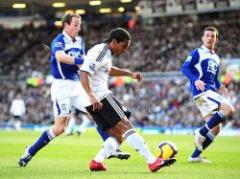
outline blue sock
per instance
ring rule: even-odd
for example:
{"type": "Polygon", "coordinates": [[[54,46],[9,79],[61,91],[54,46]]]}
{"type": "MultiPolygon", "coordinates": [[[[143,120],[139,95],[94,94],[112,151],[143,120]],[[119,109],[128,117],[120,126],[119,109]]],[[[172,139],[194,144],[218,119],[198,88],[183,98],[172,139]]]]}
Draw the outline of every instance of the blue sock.
{"type": "Polygon", "coordinates": [[[102,138],[103,141],[105,141],[110,135],[106,132],[101,129],[101,128],[98,127],[96,128],[98,132],[102,138]]]}
{"type": "Polygon", "coordinates": [[[204,142],[203,143],[203,149],[206,149],[213,141],[215,136],[210,132],[208,132],[206,136],[206,138],[204,142]]]}
{"type": "MultiPolygon", "coordinates": [[[[203,143],[203,149],[206,149],[213,141],[215,136],[210,132],[212,131],[209,131],[206,136],[206,138],[204,142],[203,143]]],[[[194,158],[199,157],[202,152],[203,151],[200,151],[196,148],[192,154],[191,157],[194,158]]]]}
{"type": "Polygon", "coordinates": [[[31,156],[34,156],[39,150],[45,146],[55,137],[53,133],[52,135],[49,129],[45,131],[42,134],[34,144],[30,146],[30,149],[29,147],[28,151],[31,156]]]}
{"type": "Polygon", "coordinates": [[[216,126],[224,120],[224,117],[223,112],[216,112],[209,120],[206,124],[207,125],[205,125],[201,128],[199,132],[200,132],[201,135],[206,136],[206,135],[209,131],[211,129],[216,126]]]}
{"type": "Polygon", "coordinates": [[[199,151],[196,147],[193,153],[192,152],[191,158],[195,158],[199,157],[202,151],[199,151]]]}

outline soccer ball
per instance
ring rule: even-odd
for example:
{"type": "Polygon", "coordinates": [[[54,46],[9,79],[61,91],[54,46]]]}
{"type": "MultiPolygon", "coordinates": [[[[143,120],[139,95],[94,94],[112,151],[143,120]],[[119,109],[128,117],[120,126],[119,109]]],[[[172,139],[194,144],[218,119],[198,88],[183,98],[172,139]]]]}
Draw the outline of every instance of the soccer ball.
{"type": "Polygon", "coordinates": [[[167,159],[175,157],[175,156],[178,152],[177,146],[172,142],[170,141],[164,141],[160,143],[157,148],[157,157],[167,159]]]}

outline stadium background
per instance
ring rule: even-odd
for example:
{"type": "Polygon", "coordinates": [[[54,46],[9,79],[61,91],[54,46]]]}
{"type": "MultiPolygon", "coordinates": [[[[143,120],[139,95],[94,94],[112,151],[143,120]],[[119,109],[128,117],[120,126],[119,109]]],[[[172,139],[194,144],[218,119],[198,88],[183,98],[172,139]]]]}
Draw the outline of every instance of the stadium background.
{"type": "Polygon", "coordinates": [[[89,0],[58,0],[66,4],[52,4],[58,1],[48,0],[0,0],[0,7],[0,162],[0,178],[106,178],[139,178],[198,179],[214,178],[218,179],[233,178],[239,179],[240,173],[240,147],[239,143],[240,123],[240,46],[239,40],[240,24],[240,0],[133,0],[127,3],[123,3],[119,0],[102,0],[100,5],[94,6],[89,5],[89,0]],[[179,147],[178,161],[174,166],[155,173],[149,173],[144,161],[132,150],[123,144],[122,149],[128,151],[133,155],[129,161],[110,160],[105,161],[109,167],[109,171],[105,173],[91,173],[88,168],[89,160],[92,159],[103,143],[94,129],[90,129],[79,137],[67,137],[63,136],[51,142],[47,149],[42,150],[27,167],[23,169],[17,167],[17,162],[26,145],[32,143],[41,133],[37,130],[42,130],[53,123],[52,109],[49,90],[52,78],[49,70],[49,53],[43,45],[48,45],[55,35],[60,31],[59,24],[60,17],[66,12],[73,12],[82,13],[84,9],[83,17],[82,34],[87,44],[87,48],[103,40],[106,33],[113,27],[120,26],[127,28],[133,36],[133,42],[128,53],[113,62],[117,65],[144,72],[145,81],[140,85],[128,78],[112,78],[110,82],[111,90],[129,107],[133,114],[131,119],[140,131],[153,152],[159,142],[165,140],[173,141],[179,147]],[[201,45],[201,30],[208,25],[216,26],[220,32],[220,41],[216,49],[222,60],[221,81],[225,83],[230,91],[232,103],[236,106],[236,113],[229,121],[224,124],[222,135],[232,135],[218,137],[214,144],[203,154],[213,161],[213,165],[188,165],[187,160],[193,149],[193,130],[202,123],[201,116],[192,102],[186,79],[178,72],[181,64],[191,50],[201,45]],[[23,123],[23,131],[13,131],[12,117],[9,111],[13,99],[17,91],[21,91],[27,110],[23,123]],[[104,9],[105,13],[100,13],[100,8],[112,8],[104,9]],[[16,3],[24,3],[20,5],[12,5],[16,3]],[[181,135],[186,133],[191,135],[181,135]]]}
{"type": "Polygon", "coordinates": [[[60,18],[64,13],[75,12],[82,14],[83,22],[81,35],[85,38],[87,48],[103,40],[105,35],[111,28],[119,26],[127,28],[133,36],[132,44],[128,53],[113,61],[116,65],[144,72],[145,80],[142,84],[137,84],[129,78],[114,78],[110,80],[110,85],[115,94],[129,107],[133,114],[131,120],[137,126],[150,128],[158,132],[175,131],[188,132],[200,125],[202,121],[198,111],[192,102],[188,87],[187,81],[178,70],[191,49],[201,46],[201,30],[208,25],[218,27],[220,34],[220,40],[216,50],[222,60],[223,65],[221,69],[221,81],[225,83],[230,91],[231,100],[237,111],[226,124],[228,129],[238,129],[231,132],[239,134],[240,124],[240,89],[239,84],[240,76],[240,44],[239,40],[240,28],[240,0],[223,0],[219,1],[209,0],[168,0],[134,1],[124,3],[119,0],[110,0],[102,1],[100,5],[91,6],[89,1],[63,1],[59,4],[54,5],[55,1],[27,1],[22,0],[20,5],[13,5],[16,1],[0,1],[0,8],[0,103],[0,128],[11,128],[9,108],[16,92],[20,90],[26,105],[27,111],[23,121],[23,127],[31,128],[37,125],[51,125],[53,120],[49,90],[52,78],[49,70],[49,54],[42,45],[48,45],[55,35],[60,31],[59,22],[60,18]]]}

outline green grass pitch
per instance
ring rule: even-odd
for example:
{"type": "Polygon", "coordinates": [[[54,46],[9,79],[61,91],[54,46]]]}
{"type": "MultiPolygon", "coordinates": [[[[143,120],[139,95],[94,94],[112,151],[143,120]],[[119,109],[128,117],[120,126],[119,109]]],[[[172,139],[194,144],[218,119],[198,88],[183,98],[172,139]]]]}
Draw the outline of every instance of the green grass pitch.
{"type": "Polygon", "coordinates": [[[204,152],[204,155],[214,162],[211,164],[190,164],[186,162],[193,149],[193,136],[189,135],[143,135],[144,139],[149,145],[154,154],[157,144],[164,140],[169,140],[173,142],[178,146],[179,152],[177,156],[177,163],[170,167],[164,168],[155,173],[150,173],[142,157],[124,143],[122,149],[131,153],[132,157],[128,160],[123,161],[116,159],[111,159],[104,161],[108,167],[108,171],[104,172],[91,172],[88,168],[89,161],[93,158],[102,145],[102,141],[93,128],[91,129],[79,137],[75,136],[68,137],[62,136],[53,141],[36,155],[26,168],[19,168],[17,164],[19,158],[22,154],[26,145],[28,145],[35,141],[40,134],[39,132],[27,131],[16,132],[12,131],[8,132],[4,131],[0,131],[0,179],[15,178],[33,178],[46,179],[61,178],[72,179],[76,178],[87,179],[93,178],[114,179],[154,179],[158,178],[165,179],[240,179],[240,146],[239,137],[218,137],[215,142],[208,150],[204,152]]]}

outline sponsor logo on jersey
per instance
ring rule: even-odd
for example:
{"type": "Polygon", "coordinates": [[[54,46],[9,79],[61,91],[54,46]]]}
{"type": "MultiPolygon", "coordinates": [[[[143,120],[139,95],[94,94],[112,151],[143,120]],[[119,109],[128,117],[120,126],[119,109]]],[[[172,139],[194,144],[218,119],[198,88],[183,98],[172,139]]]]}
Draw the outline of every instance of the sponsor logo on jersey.
{"type": "Polygon", "coordinates": [[[79,57],[77,58],[81,57],[81,52],[79,51],[69,51],[67,54],[73,57],[79,57]]]}

